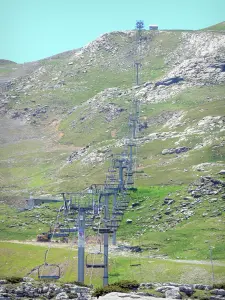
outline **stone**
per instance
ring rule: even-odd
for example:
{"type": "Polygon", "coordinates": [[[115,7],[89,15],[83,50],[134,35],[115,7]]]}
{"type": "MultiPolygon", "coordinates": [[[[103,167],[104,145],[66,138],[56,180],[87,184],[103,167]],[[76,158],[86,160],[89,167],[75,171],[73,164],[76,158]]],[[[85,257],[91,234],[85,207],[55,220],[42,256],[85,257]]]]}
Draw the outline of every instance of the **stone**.
{"type": "Polygon", "coordinates": [[[173,199],[169,198],[165,198],[164,200],[164,204],[170,205],[174,203],[176,201],[173,199]]]}
{"type": "Polygon", "coordinates": [[[199,284],[195,284],[193,285],[194,289],[203,290],[205,290],[205,285],[199,284]]]}
{"type": "MultiPolygon", "coordinates": [[[[112,293],[107,294],[98,298],[98,300],[137,300],[152,300],[156,298],[154,297],[153,297],[141,294],[129,293],[112,292],[112,293]]],[[[157,300],[166,300],[163,298],[158,298],[157,296],[157,300]]]]}
{"type": "Polygon", "coordinates": [[[9,300],[14,299],[7,293],[1,293],[0,296],[0,300],[9,300]]]}
{"type": "Polygon", "coordinates": [[[132,203],[132,208],[139,206],[140,206],[140,203],[138,202],[134,202],[136,203],[132,203]]]}
{"type": "Polygon", "coordinates": [[[55,299],[58,300],[62,300],[67,299],[70,297],[64,292],[62,292],[58,294],[55,299]]]}
{"type": "Polygon", "coordinates": [[[155,87],[162,85],[167,86],[177,83],[184,80],[184,78],[177,76],[174,77],[165,79],[166,80],[156,82],[155,85],[155,87]]]}
{"type": "Polygon", "coordinates": [[[151,289],[155,286],[151,283],[140,283],[140,288],[146,288],[151,289]]]}
{"type": "Polygon", "coordinates": [[[166,290],[165,295],[166,298],[175,299],[182,299],[181,294],[180,294],[178,289],[176,288],[172,288],[174,289],[170,289],[166,290]]]}
{"type": "Polygon", "coordinates": [[[30,277],[23,277],[23,282],[34,282],[34,279],[30,277]]]}
{"type": "Polygon", "coordinates": [[[132,222],[132,220],[131,219],[127,219],[126,222],[127,224],[131,224],[132,222]]]}
{"type": "Polygon", "coordinates": [[[191,286],[183,285],[179,287],[179,291],[184,293],[188,296],[191,296],[193,293],[193,287],[191,286]]]}
{"type": "Polygon", "coordinates": [[[225,175],[225,170],[221,170],[218,174],[223,175],[225,175]]]}
{"type": "Polygon", "coordinates": [[[218,295],[225,296],[225,290],[223,289],[215,289],[210,292],[213,294],[218,295]]]}
{"type": "Polygon", "coordinates": [[[49,287],[48,286],[44,286],[43,289],[43,293],[47,293],[49,289],[49,287]]]}
{"type": "Polygon", "coordinates": [[[191,149],[187,147],[179,147],[177,148],[171,148],[162,150],[162,155],[170,154],[174,154],[174,153],[178,154],[189,151],[191,149]]]}

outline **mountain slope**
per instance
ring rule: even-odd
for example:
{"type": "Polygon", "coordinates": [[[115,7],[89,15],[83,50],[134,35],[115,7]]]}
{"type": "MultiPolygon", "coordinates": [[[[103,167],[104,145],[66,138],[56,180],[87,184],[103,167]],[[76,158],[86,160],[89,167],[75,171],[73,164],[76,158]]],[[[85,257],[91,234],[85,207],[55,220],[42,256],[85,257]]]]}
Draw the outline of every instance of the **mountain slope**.
{"type": "Polygon", "coordinates": [[[203,30],[225,30],[225,22],[221,22],[221,23],[216,24],[212,26],[206,28],[203,30]]]}
{"type": "Polygon", "coordinates": [[[144,31],[141,45],[137,47],[135,31],[106,33],[81,49],[66,52],[44,60],[23,65],[16,65],[16,70],[8,76],[2,75],[1,114],[1,193],[3,200],[12,201],[28,195],[31,191],[35,193],[56,193],[63,190],[79,190],[94,182],[103,182],[112,151],[119,151],[128,133],[128,118],[132,99],[137,98],[141,101],[140,125],[141,129],[138,142],[138,172],[136,180],[137,185],[173,184],[190,183],[199,175],[216,174],[224,167],[224,116],[225,48],[225,36],[219,32],[182,32],[164,31],[156,32],[144,31]],[[140,76],[141,83],[138,87],[134,87],[135,77],[133,63],[137,58],[137,54],[141,57],[142,67],[140,76]]]}

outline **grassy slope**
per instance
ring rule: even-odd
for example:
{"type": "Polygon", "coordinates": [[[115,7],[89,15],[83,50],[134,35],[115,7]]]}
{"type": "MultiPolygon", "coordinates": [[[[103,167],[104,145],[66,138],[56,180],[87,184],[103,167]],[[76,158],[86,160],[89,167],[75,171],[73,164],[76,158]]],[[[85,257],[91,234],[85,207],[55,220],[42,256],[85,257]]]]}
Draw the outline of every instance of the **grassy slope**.
{"type": "Polygon", "coordinates": [[[224,218],[224,202],[221,198],[216,202],[211,203],[205,199],[201,204],[195,206],[190,209],[194,212],[193,216],[178,223],[176,221],[177,218],[183,218],[182,213],[175,210],[180,206],[182,208],[183,197],[187,195],[186,186],[160,186],[140,189],[138,193],[135,193],[133,201],[140,202],[140,206],[136,209],[129,208],[126,213],[125,217],[118,232],[118,236],[122,239],[127,239],[128,236],[132,245],[142,245],[150,255],[167,255],[171,258],[190,259],[209,259],[209,246],[214,246],[213,254],[215,259],[224,260],[223,251],[225,244],[225,239],[223,233],[225,223],[224,218]],[[167,206],[163,204],[164,197],[168,196],[176,201],[170,207],[173,214],[167,215],[165,214],[167,206]],[[211,212],[217,209],[222,213],[219,217],[203,217],[203,213],[207,212],[211,212]],[[133,220],[132,224],[125,224],[128,218],[133,220]],[[158,217],[160,214],[160,220],[158,217]]]}
{"type": "MultiPolygon", "coordinates": [[[[225,241],[223,233],[224,225],[224,213],[225,209],[224,202],[220,197],[216,202],[211,202],[205,198],[201,203],[190,206],[189,210],[193,212],[193,215],[187,218],[182,212],[183,203],[187,202],[182,199],[188,195],[187,190],[187,186],[173,186],[158,186],[146,188],[139,188],[137,192],[132,195],[132,199],[129,207],[126,212],[118,232],[118,240],[127,240],[132,245],[142,245],[146,250],[148,255],[166,255],[170,258],[191,259],[209,259],[209,245],[214,247],[213,254],[215,260],[224,260],[223,252],[225,241]],[[176,201],[170,207],[171,213],[166,215],[168,205],[163,205],[164,199],[167,195],[176,201]],[[141,205],[134,209],[130,206],[132,202],[139,202],[141,205]],[[211,216],[212,212],[218,210],[222,215],[215,217],[211,216]],[[126,224],[126,219],[131,219],[133,224],[126,224]],[[203,215],[207,212],[208,216],[203,215]]],[[[0,206],[1,226],[0,240],[15,240],[36,239],[36,235],[49,230],[50,225],[54,225],[57,213],[55,209],[58,206],[52,205],[45,205],[38,209],[18,213],[14,210],[3,204],[0,206]]],[[[188,200],[191,204],[196,199],[188,200]]],[[[63,216],[57,220],[63,221],[63,216]]]]}
{"type": "Polygon", "coordinates": [[[202,30],[225,30],[225,22],[221,22],[221,23],[216,24],[212,26],[208,27],[202,30]]]}
{"type": "MultiPolygon", "coordinates": [[[[211,266],[203,262],[198,265],[190,263],[182,263],[171,261],[152,259],[142,257],[138,258],[138,262],[142,265],[138,267],[133,267],[129,266],[135,262],[135,257],[127,257],[119,256],[115,257],[111,256],[109,262],[109,282],[112,283],[121,280],[136,280],[139,282],[167,282],[190,283],[196,283],[211,284],[211,266]]],[[[35,267],[43,263],[43,258],[45,250],[45,247],[0,242],[1,245],[0,250],[1,256],[4,259],[1,260],[0,277],[13,276],[24,276],[35,267]],[[27,260],[23,259],[25,252],[27,260]]],[[[49,253],[49,263],[55,263],[59,264],[62,270],[62,278],[59,282],[67,282],[77,280],[77,261],[76,252],[72,251],[72,252],[68,249],[52,248],[49,253]]],[[[85,283],[100,286],[102,285],[102,270],[94,270],[92,276],[89,269],[85,269],[85,283]]],[[[224,273],[225,267],[215,265],[214,268],[215,278],[215,282],[224,282],[224,273]]],[[[48,274],[48,270],[45,270],[44,274],[48,274]]],[[[37,276],[34,272],[34,278],[37,276]]]]}

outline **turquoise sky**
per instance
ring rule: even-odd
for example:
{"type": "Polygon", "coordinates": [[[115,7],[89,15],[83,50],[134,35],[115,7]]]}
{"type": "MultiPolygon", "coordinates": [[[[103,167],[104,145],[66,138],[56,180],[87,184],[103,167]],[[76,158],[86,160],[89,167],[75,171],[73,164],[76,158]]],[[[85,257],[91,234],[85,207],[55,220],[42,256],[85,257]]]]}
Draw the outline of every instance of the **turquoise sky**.
{"type": "Polygon", "coordinates": [[[40,59],[68,50],[81,47],[93,40],[103,33],[118,30],[129,30],[134,28],[136,20],[144,20],[146,27],[150,24],[158,24],[161,29],[200,29],[221,22],[225,20],[225,0],[136,0],[24,0],[0,0],[0,34],[1,38],[0,49],[0,58],[12,60],[21,63],[40,59]]]}

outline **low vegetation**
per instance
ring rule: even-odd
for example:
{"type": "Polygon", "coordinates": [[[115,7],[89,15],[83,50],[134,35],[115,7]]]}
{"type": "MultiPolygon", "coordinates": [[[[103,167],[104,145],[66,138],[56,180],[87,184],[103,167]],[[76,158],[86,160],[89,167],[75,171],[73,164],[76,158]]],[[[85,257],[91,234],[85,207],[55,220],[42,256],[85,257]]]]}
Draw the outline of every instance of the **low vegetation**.
{"type": "Polygon", "coordinates": [[[114,292],[124,292],[136,291],[139,286],[138,282],[137,281],[133,281],[123,280],[121,281],[119,281],[112,284],[110,284],[104,287],[95,289],[95,290],[91,296],[99,298],[97,297],[103,296],[109,293],[114,292]]]}

